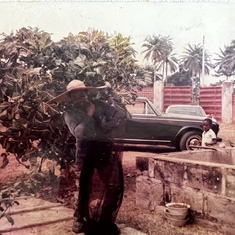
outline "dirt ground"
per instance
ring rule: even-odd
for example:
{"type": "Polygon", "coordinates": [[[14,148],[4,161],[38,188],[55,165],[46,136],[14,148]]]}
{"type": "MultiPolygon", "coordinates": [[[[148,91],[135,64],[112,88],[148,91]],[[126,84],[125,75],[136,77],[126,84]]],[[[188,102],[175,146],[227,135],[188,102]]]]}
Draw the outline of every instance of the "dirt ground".
{"type": "MultiPolygon", "coordinates": [[[[150,235],[222,235],[222,233],[200,227],[193,224],[188,224],[184,227],[180,228],[175,227],[173,228],[168,225],[165,220],[162,212],[151,212],[138,208],[135,203],[135,183],[136,175],[135,160],[136,156],[149,156],[161,153],[162,152],[171,152],[175,150],[173,148],[157,147],[148,148],[143,146],[141,147],[134,147],[126,149],[123,158],[123,165],[125,180],[125,189],[123,202],[117,218],[117,223],[123,223],[129,226],[137,229],[150,235]]],[[[69,183],[63,178],[59,178],[61,179],[49,182],[45,178],[29,189],[25,190],[25,194],[28,194],[54,202],[59,202],[67,204],[68,207],[72,207],[73,192],[77,189],[73,181],[69,183]]],[[[10,162],[6,169],[0,169],[0,190],[11,186],[19,181],[26,182],[28,179],[29,170],[15,161],[13,156],[10,156],[10,162]]],[[[235,124],[228,124],[220,123],[220,131],[218,136],[222,137],[225,145],[229,145],[229,141],[234,142],[235,144],[235,124]]],[[[52,225],[45,227],[46,231],[45,234],[55,234],[60,233],[65,234],[71,224],[66,224],[62,227],[65,231],[61,231],[61,227],[57,227],[52,225]]]]}

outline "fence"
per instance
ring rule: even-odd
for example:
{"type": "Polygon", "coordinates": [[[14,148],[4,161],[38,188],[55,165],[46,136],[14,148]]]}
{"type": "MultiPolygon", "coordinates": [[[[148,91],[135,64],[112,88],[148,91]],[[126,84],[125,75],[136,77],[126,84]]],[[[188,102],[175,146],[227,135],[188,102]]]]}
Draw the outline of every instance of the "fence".
{"type": "Polygon", "coordinates": [[[138,96],[145,97],[149,99],[149,100],[153,102],[154,98],[154,96],[153,87],[146,87],[144,88],[140,91],[138,92],[138,96]]]}
{"type": "Polygon", "coordinates": [[[223,120],[222,119],[222,87],[202,87],[201,89],[200,87],[199,103],[203,108],[207,114],[211,114],[219,121],[223,120]]]}
{"type": "Polygon", "coordinates": [[[170,86],[166,86],[164,87],[163,98],[163,109],[165,112],[166,108],[170,105],[177,104],[191,104],[192,102],[192,87],[188,86],[176,87],[170,86]]]}
{"type": "MultiPolygon", "coordinates": [[[[199,101],[199,105],[204,109],[207,114],[211,114],[219,121],[223,120],[222,119],[222,87],[217,86],[213,86],[211,87],[204,87],[200,88],[199,101]]],[[[174,104],[192,104],[192,87],[188,86],[181,86],[177,87],[171,86],[165,86],[163,90],[163,111],[165,111],[168,106],[174,104]]],[[[138,96],[142,96],[146,97],[153,102],[154,98],[153,87],[147,87],[138,92],[138,96]]],[[[235,123],[235,94],[233,94],[233,120],[235,123]]]]}

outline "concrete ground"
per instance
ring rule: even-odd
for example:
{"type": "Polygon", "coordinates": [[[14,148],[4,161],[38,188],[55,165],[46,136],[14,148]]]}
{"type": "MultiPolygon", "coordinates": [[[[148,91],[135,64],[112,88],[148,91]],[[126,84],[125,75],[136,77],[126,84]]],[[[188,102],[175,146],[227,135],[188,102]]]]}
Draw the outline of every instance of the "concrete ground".
{"type": "MultiPolygon", "coordinates": [[[[52,203],[38,198],[32,197],[22,197],[16,200],[20,203],[12,207],[10,213],[14,221],[12,226],[5,217],[0,220],[0,232],[3,235],[53,235],[62,233],[68,235],[74,235],[71,229],[73,220],[73,209],[70,209],[58,203],[52,203]]],[[[146,234],[136,230],[136,229],[125,226],[125,224],[119,224],[118,226],[121,231],[121,235],[146,235],[146,234]]],[[[79,234],[82,235],[83,233],[79,234]]]]}

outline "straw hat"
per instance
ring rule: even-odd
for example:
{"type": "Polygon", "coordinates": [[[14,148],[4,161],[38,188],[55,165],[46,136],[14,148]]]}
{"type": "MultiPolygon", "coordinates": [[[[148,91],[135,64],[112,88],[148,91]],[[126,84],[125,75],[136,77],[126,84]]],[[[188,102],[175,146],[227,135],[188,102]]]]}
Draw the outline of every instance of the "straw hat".
{"type": "Polygon", "coordinates": [[[70,100],[70,97],[68,96],[69,92],[76,91],[87,91],[88,93],[88,94],[99,90],[107,88],[108,86],[93,87],[89,86],[85,86],[85,85],[82,81],[78,80],[73,80],[67,85],[66,90],[66,91],[49,101],[46,103],[49,104],[57,102],[68,101],[70,100]]]}

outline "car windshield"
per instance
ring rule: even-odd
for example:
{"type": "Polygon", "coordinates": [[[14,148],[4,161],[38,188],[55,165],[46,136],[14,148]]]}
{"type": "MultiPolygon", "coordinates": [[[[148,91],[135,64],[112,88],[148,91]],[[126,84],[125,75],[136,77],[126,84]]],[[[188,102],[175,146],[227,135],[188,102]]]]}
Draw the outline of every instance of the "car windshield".
{"type": "Polygon", "coordinates": [[[160,115],[160,113],[156,111],[158,110],[153,109],[152,105],[150,105],[152,104],[144,101],[135,101],[135,103],[131,105],[127,105],[126,107],[128,111],[132,114],[139,115],[155,115],[156,117],[156,113],[158,115],[160,115]]]}
{"type": "Polygon", "coordinates": [[[147,103],[141,102],[137,102],[133,105],[127,105],[127,110],[132,114],[154,114],[153,110],[151,109],[147,103]]]}
{"type": "Polygon", "coordinates": [[[199,116],[204,117],[206,116],[206,114],[203,109],[199,106],[193,106],[189,107],[188,105],[188,107],[184,106],[172,106],[167,109],[167,113],[186,114],[185,115],[199,116]]]}

